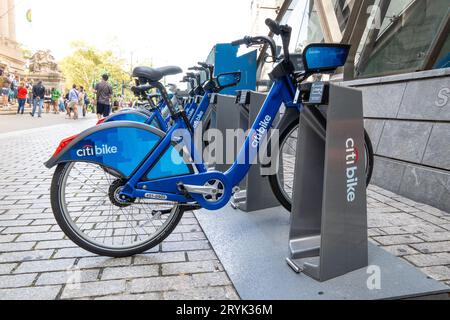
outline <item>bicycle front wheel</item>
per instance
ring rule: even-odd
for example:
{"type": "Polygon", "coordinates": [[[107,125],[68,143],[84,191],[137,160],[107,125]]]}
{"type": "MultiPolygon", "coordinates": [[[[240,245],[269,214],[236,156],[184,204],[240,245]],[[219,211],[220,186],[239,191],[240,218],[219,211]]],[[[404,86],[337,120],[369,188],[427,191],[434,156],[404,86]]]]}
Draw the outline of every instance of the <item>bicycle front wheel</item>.
{"type": "Polygon", "coordinates": [[[54,215],[63,232],[75,243],[82,248],[97,255],[113,257],[126,257],[142,253],[158,245],[168,237],[178,224],[183,215],[183,211],[178,203],[163,201],[136,199],[120,199],[119,195],[125,183],[123,179],[116,173],[96,164],[77,162],[73,163],[60,164],[55,172],[51,188],[51,201],[54,215]]]}

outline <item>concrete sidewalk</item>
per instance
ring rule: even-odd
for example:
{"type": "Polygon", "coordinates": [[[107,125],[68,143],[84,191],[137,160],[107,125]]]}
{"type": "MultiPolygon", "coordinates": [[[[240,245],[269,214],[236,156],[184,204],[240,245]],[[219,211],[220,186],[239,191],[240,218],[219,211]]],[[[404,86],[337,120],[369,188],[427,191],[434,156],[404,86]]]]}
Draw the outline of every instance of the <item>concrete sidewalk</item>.
{"type": "MultiPolygon", "coordinates": [[[[28,112],[23,115],[0,115],[0,134],[4,133],[8,133],[40,128],[45,128],[51,126],[65,124],[70,124],[75,121],[67,118],[66,114],[62,113],[56,115],[51,113],[48,114],[44,113],[42,114],[42,118],[38,118],[37,115],[33,119],[28,112]]],[[[83,122],[88,126],[92,126],[96,124],[97,120],[96,115],[89,113],[91,114],[87,114],[86,118],[81,117],[78,121],[83,122]]]]}

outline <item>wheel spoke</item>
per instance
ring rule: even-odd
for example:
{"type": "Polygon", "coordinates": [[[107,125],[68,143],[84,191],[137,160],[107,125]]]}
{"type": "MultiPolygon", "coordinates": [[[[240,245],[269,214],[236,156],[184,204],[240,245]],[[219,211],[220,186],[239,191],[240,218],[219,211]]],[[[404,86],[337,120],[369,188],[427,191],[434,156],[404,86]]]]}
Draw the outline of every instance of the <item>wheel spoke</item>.
{"type": "Polygon", "coordinates": [[[167,233],[168,227],[174,228],[172,215],[180,214],[180,210],[173,210],[178,207],[178,203],[152,201],[146,202],[142,199],[131,199],[126,203],[117,198],[118,190],[123,187],[124,181],[111,175],[100,166],[92,164],[80,163],[72,163],[64,170],[60,189],[61,205],[61,211],[70,228],[66,228],[76,233],[78,238],[91,247],[102,248],[109,250],[120,251],[131,250],[144,244],[155,242],[162,238],[161,233],[167,233]]]}
{"type": "MultiPolygon", "coordinates": [[[[301,133],[298,125],[297,125],[285,136],[283,133],[284,139],[280,143],[280,151],[278,155],[280,167],[278,169],[276,176],[277,188],[284,202],[292,204],[293,188],[295,176],[295,161],[297,144],[301,133]]],[[[365,147],[365,160],[366,174],[368,181],[372,170],[372,161],[369,159],[373,157],[372,151],[369,146],[370,142],[366,136],[365,147]]]]}

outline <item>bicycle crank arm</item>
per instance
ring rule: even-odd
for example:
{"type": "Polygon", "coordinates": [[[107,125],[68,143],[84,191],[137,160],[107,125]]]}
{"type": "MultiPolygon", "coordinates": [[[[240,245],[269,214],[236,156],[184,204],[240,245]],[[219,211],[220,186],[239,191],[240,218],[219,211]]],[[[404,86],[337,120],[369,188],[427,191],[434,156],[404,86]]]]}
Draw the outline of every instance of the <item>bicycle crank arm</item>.
{"type": "Polygon", "coordinates": [[[151,214],[152,216],[156,216],[158,215],[160,216],[170,214],[172,211],[172,209],[165,209],[167,210],[162,210],[156,211],[158,210],[153,210],[151,214]]]}
{"type": "MultiPolygon", "coordinates": [[[[160,216],[167,215],[172,213],[172,209],[165,209],[167,210],[162,210],[156,211],[158,210],[153,210],[151,214],[153,217],[156,216],[160,216]]],[[[186,211],[193,211],[201,209],[201,206],[197,205],[189,205],[185,204],[187,205],[181,205],[182,209],[186,211]]]]}
{"type": "Polygon", "coordinates": [[[218,194],[219,193],[219,189],[212,186],[201,186],[187,185],[183,185],[181,190],[186,192],[190,194],[199,194],[205,196],[214,196],[218,194]]]}
{"type": "Polygon", "coordinates": [[[187,204],[186,205],[182,205],[181,207],[185,212],[188,211],[194,211],[202,209],[202,207],[200,205],[196,204],[191,204],[193,205],[187,204]]]}

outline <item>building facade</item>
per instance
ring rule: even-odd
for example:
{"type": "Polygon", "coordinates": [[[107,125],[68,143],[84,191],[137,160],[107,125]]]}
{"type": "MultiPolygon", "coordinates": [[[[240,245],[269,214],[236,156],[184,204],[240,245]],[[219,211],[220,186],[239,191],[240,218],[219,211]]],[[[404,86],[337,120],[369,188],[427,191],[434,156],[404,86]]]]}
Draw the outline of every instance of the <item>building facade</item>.
{"type": "Polygon", "coordinates": [[[279,13],[282,6],[285,0],[252,0],[251,6],[252,18],[251,16],[252,25],[251,34],[263,34],[267,33],[267,28],[265,25],[265,19],[270,18],[275,19],[279,13]]]}
{"type": "MultiPolygon", "coordinates": [[[[301,52],[306,45],[317,42],[347,43],[352,45],[351,53],[342,74],[335,76],[342,85],[355,87],[363,91],[366,128],[371,137],[376,155],[373,183],[393,192],[450,212],[450,5],[449,0],[286,0],[282,6],[289,9],[279,13],[278,20],[293,26],[291,51],[301,52]]],[[[267,73],[261,72],[262,79],[267,73]]]]}
{"type": "Polygon", "coordinates": [[[7,69],[11,72],[16,74],[23,75],[24,74],[26,61],[23,57],[20,45],[17,41],[16,34],[16,23],[15,0],[0,0],[0,67],[3,69],[7,69]]]}

